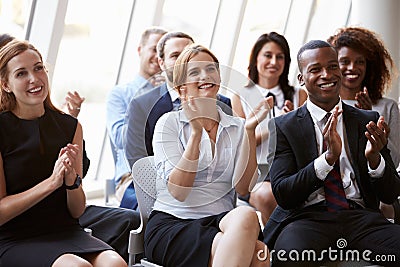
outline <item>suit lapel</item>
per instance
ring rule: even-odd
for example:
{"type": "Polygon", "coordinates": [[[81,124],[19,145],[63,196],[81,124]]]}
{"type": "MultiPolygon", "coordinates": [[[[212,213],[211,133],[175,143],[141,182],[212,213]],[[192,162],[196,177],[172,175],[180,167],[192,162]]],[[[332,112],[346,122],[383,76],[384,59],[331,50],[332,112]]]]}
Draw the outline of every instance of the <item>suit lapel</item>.
{"type": "Polygon", "coordinates": [[[161,115],[170,111],[173,109],[172,101],[169,93],[168,92],[168,88],[165,82],[161,87],[160,90],[160,95],[155,108],[156,108],[157,116],[161,116],[161,115]]]}
{"type": "Polygon", "coordinates": [[[297,125],[295,126],[298,130],[297,133],[299,134],[300,138],[299,142],[303,143],[307,147],[304,147],[304,153],[306,153],[308,158],[307,161],[312,160],[318,157],[318,150],[314,125],[310,114],[307,109],[306,104],[298,109],[297,116],[297,125]]]}
{"type": "Polygon", "coordinates": [[[354,165],[357,165],[358,160],[359,140],[360,131],[358,122],[357,118],[357,114],[354,113],[352,109],[350,109],[348,105],[342,103],[343,105],[343,119],[347,137],[347,141],[350,152],[351,159],[350,160],[355,170],[354,165]]]}

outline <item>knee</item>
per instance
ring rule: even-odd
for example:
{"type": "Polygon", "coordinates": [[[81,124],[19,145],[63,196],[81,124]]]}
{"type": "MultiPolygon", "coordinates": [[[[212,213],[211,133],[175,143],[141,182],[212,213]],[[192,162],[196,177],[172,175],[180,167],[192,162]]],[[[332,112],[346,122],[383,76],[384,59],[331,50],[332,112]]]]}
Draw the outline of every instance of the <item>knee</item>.
{"type": "Polygon", "coordinates": [[[268,248],[267,245],[260,241],[256,241],[256,244],[253,257],[251,266],[270,266],[270,253],[268,248]]]}
{"type": "Polygon", "coordinates": [[[275,208],[276,204],[276,201],[274,196],[270,187],[270,185],[266,184],[264,186],[264,183],[261,187],[256,190],[252,192],[251,193],[250,200],[250,204],[254,205],[256,207],[262,207],[275,208]]]}
{"type": "Polygon", "coordinates": [[[249,231],[254,231],[259,232],[260,228],[258,217],[255,210],[253,208],[246,206],[240,206],[242,207],[237,207],[237,212],[235,220],[237,220],[238,224],[241,228],[242,230],[249,231]]]}
{"type": "Polygon", "coordinates": [[[95,258],[93,266],[105,266],[122,267],[126,267],[127,265],[124,259],[116,252],[111,250],[107,250],[102,252],[95,258]]]}
{"type": "Polygon", "coordinates": [[[55,261],[52,265],[52,267],[75,266],[78,267],[92,267],[92,264],[86,260],[76,255],[72,254],[64,254],[55,260],[55,261]]]}

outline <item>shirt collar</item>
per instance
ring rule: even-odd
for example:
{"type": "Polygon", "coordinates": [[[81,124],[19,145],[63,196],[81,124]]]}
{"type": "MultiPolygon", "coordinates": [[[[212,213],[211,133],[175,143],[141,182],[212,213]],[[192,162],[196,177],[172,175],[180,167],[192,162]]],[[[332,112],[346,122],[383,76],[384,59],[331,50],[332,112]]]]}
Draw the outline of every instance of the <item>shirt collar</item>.
{"type": "MultiPolygon", "coordinates": [[[[313,120],[318,122],[322,121],[325,116],[328,112],[327,112],[321,108],[310,101],[308,97],[306,105],[307,109],[310,113],[313,119],[313,120]]],[[[339,97],[339,101],[337,105],[335,105],[339,107],[339,110],[342,110],[342,102],[340,98],[339,97]]],[[[332,113],[334,108],[330,111],[332,113]]],[[[341,115],[340,113],[339,118],[341,115]]]]}
{"type": "Polygon", "coordinates": [[[260,86],[256,84],[257,89],[260,91],[261,95],[263,95],[264,97],[269,93],[273,93],[277,98],[277,96],[282,94],[282,91],[279,84],[276,86],[272,88],[268,89],[260,86]]]}
{"type": "Polygon", "coordinates": [[[168,85],[168,83],[166,83],[169,94],[170,94],[171,100],[173,102],[180,97],[179,93],[173,88],[168,85]]]}

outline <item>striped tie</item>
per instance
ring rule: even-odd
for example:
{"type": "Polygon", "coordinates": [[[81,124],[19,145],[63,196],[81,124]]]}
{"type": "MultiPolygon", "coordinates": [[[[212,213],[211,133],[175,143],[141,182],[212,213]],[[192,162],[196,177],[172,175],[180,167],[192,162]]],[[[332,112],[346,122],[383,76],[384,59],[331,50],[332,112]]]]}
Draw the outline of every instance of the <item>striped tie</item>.
{"type": "MultiPolygon", "coordinates": [[[[345,193],[342,182],[340,171],[339,160],[337,160],[334,165],[334,167],[328,174],[324,182],[325,198],[328,212],[335,212],[340,210],[349,209],[349,205],[347,201],[345,193]]],[[[327,149],[326,143],[323,141],[323,151],[325,152],[327,149]]],[[[331,113],[327,113],[326,118],[326,122],[329,117],[331,113]]]]}

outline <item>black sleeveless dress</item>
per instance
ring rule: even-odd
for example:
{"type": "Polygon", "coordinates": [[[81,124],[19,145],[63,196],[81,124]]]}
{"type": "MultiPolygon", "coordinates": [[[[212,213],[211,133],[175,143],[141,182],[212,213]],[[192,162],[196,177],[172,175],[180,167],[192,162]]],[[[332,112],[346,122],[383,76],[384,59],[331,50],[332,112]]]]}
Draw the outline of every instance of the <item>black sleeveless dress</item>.
{"type": "MultiPolygon", "coordinates": [[[[67,207],[67,195],[65,186],[63,186],[25,212],[0,226],[0,267],[36,266],[50,266],[61,255],[67,253],[79,254],[104,251],[112,248],[102,241],[89,235],[70,214],[67,207]]],[[[31,188],[49,177],[52,173],[55,161],[57,160],[60,149],[69,143],[72,143],[77,125],[77,120],[71,116],[46,108],[45,113],[42,117],[32,120],[19,119],[11,112],[4,112],[0,114],[0,150],[3,161],[7,195],[17,194],[31,188]]]]}

